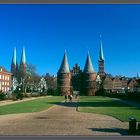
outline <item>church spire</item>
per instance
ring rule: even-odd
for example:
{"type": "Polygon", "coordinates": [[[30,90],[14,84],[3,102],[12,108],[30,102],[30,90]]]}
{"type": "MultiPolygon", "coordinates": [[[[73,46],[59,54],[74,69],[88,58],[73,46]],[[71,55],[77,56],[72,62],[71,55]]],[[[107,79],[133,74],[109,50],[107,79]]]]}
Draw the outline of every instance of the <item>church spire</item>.
{"type": "Polygon", "coordinates": [[[99,56],[98,60],[100,61],[104,61],[104,58],[102,45],[102,38],[100,34],[100,49],[99,56]]]}
{"type": "Polygon", "coordinates": [[[89,52],[88,52],[87,56],[86,65],[85,63],[84,73],[95,73],[95,71],[93,67],[92,63],[89,52]]]}
{"type": "Polygon", "coordinates": [[[138,72],[137,75],[138,80],[140,77],[138,72]]]}
{"type": "Polygon", "coordinates": [[[103,52],[102,43],[101,34],[100,37],[100,49],[98,61],[99,70],[98,73],[101,79],[104,77],[105,77],[104,66],[104,57],[103,52]]]}
{"type": "Polygon", "coordinates": [[[11,65],[11,72],[15,78],[17,75],[18,67],[16,53],[16,48],[15,46],[14,51],[11,65]]]}
{"type": "Polygon", "coordinates": [[[70,71],[67,57],[66,50],[65,51],[64,55],[61,66],[59,70],[59,73],[70,73],[70,71]]]}
{"type": "Polygon", "coordinates": [[[16,48],[15,46],[14,51],[12,60],[12,64],[16,66],[17,65],[16,52],[16,48]]]}
{"type": "Polygon", "coordinates": [[[26,64],[26,57],[25,52],[25,48],[23,47],[22,51],[21,62],[19,63],[23,64],[26,64]]]}

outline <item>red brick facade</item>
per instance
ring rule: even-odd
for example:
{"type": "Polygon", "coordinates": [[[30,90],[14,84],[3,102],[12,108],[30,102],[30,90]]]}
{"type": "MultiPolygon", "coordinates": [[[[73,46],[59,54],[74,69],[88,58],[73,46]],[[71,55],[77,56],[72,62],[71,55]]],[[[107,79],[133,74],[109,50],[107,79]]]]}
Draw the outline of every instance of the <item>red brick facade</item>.
{"type": "Polygon", "coordinates": [[[94,97],[96,90],[96,73],[83,73],[83,85],[82,90],[84,94],[92,96],[90,95],[93,95],[94,97]]]}
{"type": "Polygon", "coordinates": [[[59,73],[58,71],[57,76],[57,88],[60,95],[70,95],[71,91],[71,73],[59,73]]]}
{"type": "Polygon", "coordinates": [[[6,92],[10,90],[11,84],[11,76],[12,74],[4,69],[4,68],[0,66],[0,91],[6,92]]]}

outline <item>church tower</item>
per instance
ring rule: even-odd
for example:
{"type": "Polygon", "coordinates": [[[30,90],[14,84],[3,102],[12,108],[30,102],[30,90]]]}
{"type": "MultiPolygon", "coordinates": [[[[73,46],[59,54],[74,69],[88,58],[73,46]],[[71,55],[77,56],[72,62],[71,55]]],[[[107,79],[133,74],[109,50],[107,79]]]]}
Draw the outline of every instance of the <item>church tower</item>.
{"type": "Polygon", "coordinates": [[[71,81],[70,83],[71,79],[71,75],[69,66],[67,56],[65,51],[61,66],[57,73],[57,88],[60,95],[70,95],[71,85],[71,81]]]}
{"type": "Polygon", "coordinates": [[[18,71],[18,67],[16,53],[16,48],[14,48],[14,51],[11,65],[11,72],[13,76],[13,77],[17,77],[18,71]]]}
{"type": "Polygon", "coordinates": [[[26,61],[25,48],[22,49],[22,54],[20,64],[19,70],[21,79],[22,78],[24,78],[26,74],[26,61]]]}
{"type": "Polygon", "coordinates": [[[100,35],[100,49],[98,61],[99,70],[98,73],[101,79],[105,77],[104,66],[104,58],[102,44],[102,40],[100,35]]]}
{"type": "Polygon", "coordinates": [[[86,63],[84,68],[83,75],[83,87],[82,91],[84,95],[95,95],[96,89],[96,73],[93,67],[89,52],[88,51],[86,63]]]}

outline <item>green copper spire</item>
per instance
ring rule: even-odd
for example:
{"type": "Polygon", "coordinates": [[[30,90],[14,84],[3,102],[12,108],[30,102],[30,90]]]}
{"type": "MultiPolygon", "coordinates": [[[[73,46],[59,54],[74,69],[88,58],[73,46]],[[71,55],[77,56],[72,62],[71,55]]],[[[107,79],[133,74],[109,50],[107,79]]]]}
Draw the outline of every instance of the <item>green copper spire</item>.
{"type": "Polygon", "coordinates": [[[100,36],[100,46],[99,59],[97,60],[102,61],[104,60],[103,50],[102,46],[102,42],[101,35],[100,36]]]}
{"type": "Polygon", "coordinates": [[[14,48],[14,51],[12,61],[12,65],[13,63],[16,67],[17,64],[16,55],[16,48],[14,48]]]}
{"type": "Polygon", "coordinates": [[[92,63],[89,52],[88,52],[87,56],[86,65],[85,63],[84,73],[95,73],[95,71],[93,67],[92,63]]]}
{"type": "Polygon", "coordinates": [[[67,57],[66,53],[66,49],[64,55],[61,66],[58,72],[61,73],[70,73],[70,71],[67,57]]]}
{"type": "Polygon", "coordinates": [[[23,48],[22,51],[21,62],[22,64],[26,64],[26,59],[25,52],[25,48],[23,48]]]}
{"type": "Polygon", "coordinates": [[[137,78],[140,78],[139,73],[137,73],[137,78]]]}

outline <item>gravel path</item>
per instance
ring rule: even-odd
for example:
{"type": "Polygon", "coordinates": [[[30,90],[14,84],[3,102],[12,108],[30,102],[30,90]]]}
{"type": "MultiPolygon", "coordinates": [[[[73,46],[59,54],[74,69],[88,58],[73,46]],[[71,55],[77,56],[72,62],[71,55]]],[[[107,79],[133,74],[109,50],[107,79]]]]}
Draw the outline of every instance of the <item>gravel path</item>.
{"type": "Polygon", "coordinates": [[[103,115],[99,114],[87,113],[77,112],[76,110],[76,106],[77,104],[75,100],[74,102],[70,103],[61,103],[52,107],[49,109],[41,112],[35,113],[26,113],[20,114],[4,115],[0,116],[0,135],[83,135],[81,136],[90,135],[127,135],[128,123],[125,123],[118,120],[110,116],[103,115]]]}

